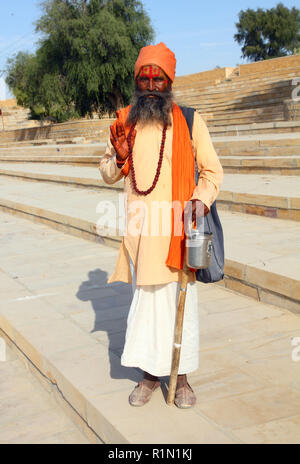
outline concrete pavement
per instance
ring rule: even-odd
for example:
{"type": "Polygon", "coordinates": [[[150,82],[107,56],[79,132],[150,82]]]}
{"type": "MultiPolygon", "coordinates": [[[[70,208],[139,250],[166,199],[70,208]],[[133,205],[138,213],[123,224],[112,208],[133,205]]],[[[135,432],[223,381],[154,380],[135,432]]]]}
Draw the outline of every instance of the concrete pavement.
{"type": "MultiPolygon", "coordinates": [[[[6,353],[5,360],[0,361],[0,373],[1,377],[0,390],[1,395],[0,416],[0,444],[90,444],[90,442],[78,429],[64,411],[54,399],[54,394],[51,390],[47,391],[42,387],[37,379],[28,368],[26,358],[20,359],[7,339],[6,340],[6,353]]],[[[4,335],[0,330],[0,336],[4,335]]]]}
{"type": "Polygon", "coordinates": [[[262,303],[215,285],[198,284],[200,300],[200,365],[198,370],[189,376],[189,380],[197,395],[197,406],[191,410],[182,411],[166,405],[168,378],[162,378],[162,387],[144,408],[132,408],[128,403],[128,396],[142,374],[138,369],[121,367],[120,360],[126,327],[126,320],[131,299],[131,287],[125,284],[118,283],[107,286],[107,279],[115,267],[117,250],[65,234],[41,224],[36,224],[15,216],[1,212],[0,260],[0,284],[1,288],[0,327],[30,360],[39,372],[56,388],[82,419],[106,443],[299,443],[300,432],[300,365],[292,342],[300,337],[300,317],[285,309],[262,303]]]}

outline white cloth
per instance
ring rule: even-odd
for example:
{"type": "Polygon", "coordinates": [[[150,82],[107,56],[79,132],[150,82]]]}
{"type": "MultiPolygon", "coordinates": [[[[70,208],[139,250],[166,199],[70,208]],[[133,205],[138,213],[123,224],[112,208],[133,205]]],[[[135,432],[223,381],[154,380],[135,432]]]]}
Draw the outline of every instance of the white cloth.
{"type": "MultiPolygon", "coordinates": [[[[136,286],[134,269],[131,261],[131,269],[133,280],[133,298],[127,320],[127,328],[124,349],[121,358],[121,365],[129,367],[137,367],[155,376],[169,376],[171,371],[177,304],[180,288],[180,282],[171,282],[167,284],[159,285],[136,286]]],[[[199,365],[199,320],[198,305],[197,282],[188,283],[184,314],[183,330],[179,368],[178,374],[187,374],[198,369],[199,365]]]]}

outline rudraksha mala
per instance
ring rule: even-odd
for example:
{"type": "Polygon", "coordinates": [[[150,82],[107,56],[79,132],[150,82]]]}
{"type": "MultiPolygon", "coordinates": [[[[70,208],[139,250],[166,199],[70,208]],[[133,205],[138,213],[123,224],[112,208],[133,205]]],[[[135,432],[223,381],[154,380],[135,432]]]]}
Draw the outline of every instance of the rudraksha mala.
{"type": "Polygon", "coordinates": [[[134,166],[133,161],[133,156],[132,154],[133,148],[131,145],[131,140],[133,131],[136,125],[135,123],[131,128],[128,136],[127,141],[129,149],[129,155],[128,155],[132,172],[132,179],[133,187],[136,193],[140,194],[145,196],[150,194],[155,188],[158,181],[160,175],[163,158],[165,143],[166,137],[167,125],[164,126],[163,130],[160,150],[160,154],[157,168],[155,176],[153,183],[151,187],[145,191],[139,190],[137,186],[134,166]]]}

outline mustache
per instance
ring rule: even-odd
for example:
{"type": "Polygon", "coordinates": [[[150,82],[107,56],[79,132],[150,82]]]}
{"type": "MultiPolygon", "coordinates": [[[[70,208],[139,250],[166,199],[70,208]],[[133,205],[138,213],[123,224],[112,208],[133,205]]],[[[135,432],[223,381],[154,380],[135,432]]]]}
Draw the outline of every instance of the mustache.
{"type": "Polygon", "coordinates": [[[165,92],[161,92],[153,90],[154,91],[148,91],[150,90],[143,91],[136,89],[135,93],[135,97],[139,99],[144,99],[150,96],[154,96],[164,100],[168,98],[169,97],[171,92],[167,90],[165,92]]]}

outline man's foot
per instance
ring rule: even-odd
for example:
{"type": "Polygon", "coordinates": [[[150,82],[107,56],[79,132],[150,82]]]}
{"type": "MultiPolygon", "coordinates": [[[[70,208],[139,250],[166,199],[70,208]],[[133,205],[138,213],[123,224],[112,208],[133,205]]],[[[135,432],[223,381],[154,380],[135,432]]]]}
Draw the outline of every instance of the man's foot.
{"type": "Polygon", "coordinates": [[[138,406],[142,406],[147,403],[151,399],[152,393],[156,390],[157,390],[160,385],[160,381],[153,382],[153,384],[150,388],[146,385],[144,380],[143,380],[139,382],[139,383],[134,389],[132,393],[131,393],[129,397],[129,401],[130,405],[140,407],[138,406]]]}
{"type": "Polygon", "coordinates": [[[187,379],[186,375],[179,375],[177,380],[177,384],[175,396],[174,403],[178,408],[186,409],[190,408],[194,406],[196,402],[196,395],[187,381],[187,379]]]}
{"type": "Polygon", "coordinates": [[[144,372],[143,381],[144,385],[151,389],[152,389],[157,381],[158,381],[158,377],[156,376],[154,376],[145,371],[144,372]]]}

